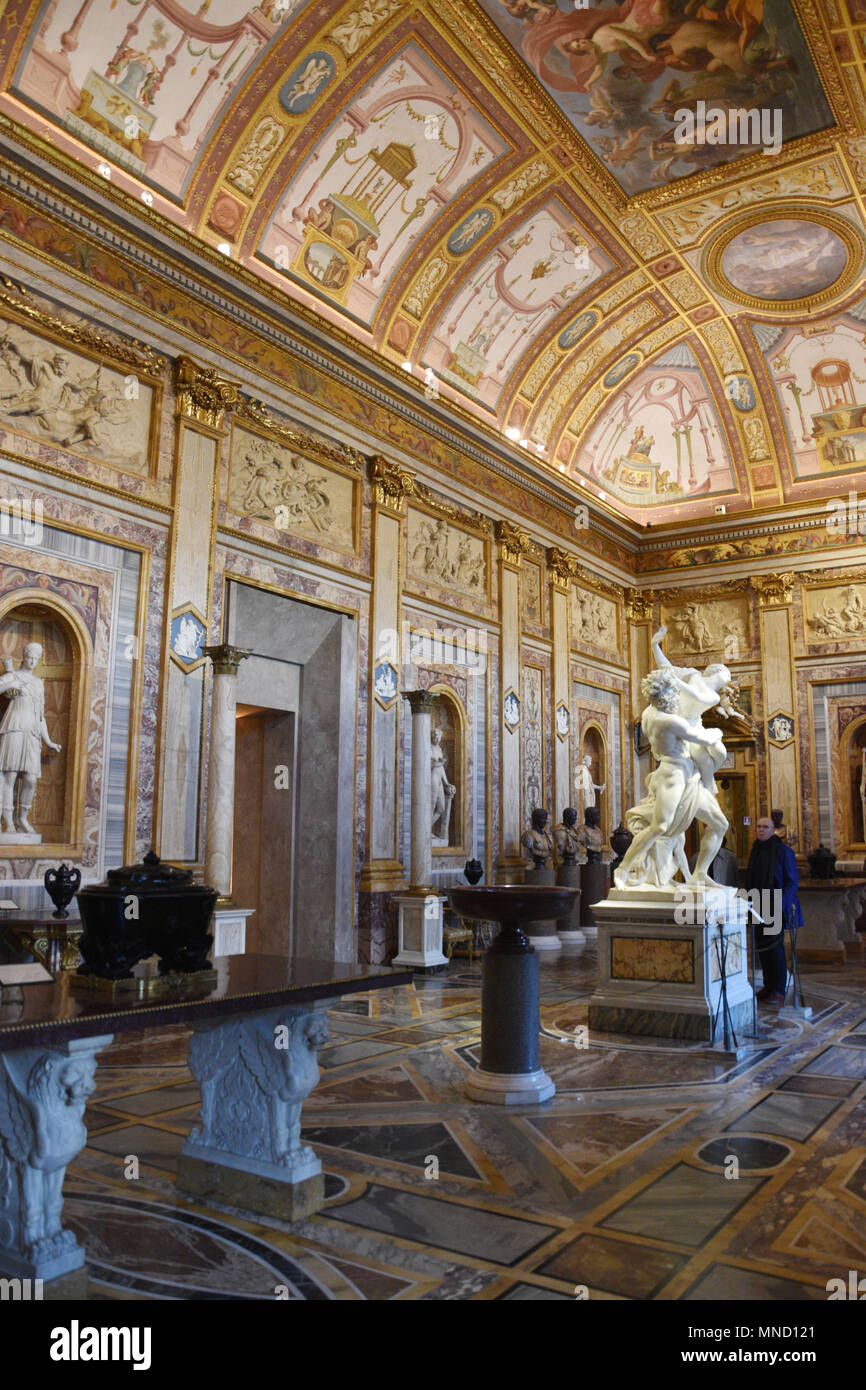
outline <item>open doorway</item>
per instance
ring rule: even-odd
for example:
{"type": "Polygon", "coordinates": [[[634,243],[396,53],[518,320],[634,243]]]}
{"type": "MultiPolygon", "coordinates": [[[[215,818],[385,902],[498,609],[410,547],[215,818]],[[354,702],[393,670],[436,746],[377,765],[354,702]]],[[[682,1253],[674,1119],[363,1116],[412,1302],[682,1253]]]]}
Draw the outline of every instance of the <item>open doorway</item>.
{"type": "Polygon", "coordinates": [[[239,904],[254,908],[254,915],[248,919],[247,950],[255,952],[290,956],[292,952],[292,909],[295,800],[296,717],[293,713],[239,703],[236,715],[235,807],[233,854],[232,895],[239,904]]]}

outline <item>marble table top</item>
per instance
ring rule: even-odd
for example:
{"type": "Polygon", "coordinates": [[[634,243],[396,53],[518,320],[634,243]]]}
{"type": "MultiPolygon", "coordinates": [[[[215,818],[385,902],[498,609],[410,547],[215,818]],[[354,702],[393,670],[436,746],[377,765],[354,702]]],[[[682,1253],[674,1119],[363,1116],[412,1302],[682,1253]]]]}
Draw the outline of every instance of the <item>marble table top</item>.
{"type": "Polygon", "coordinates": [[[62,974],[50,983],[8,987],[0,992],[0,1051],[47,1045],[108,1033],[115,1034],[169,1025],[184,1025],[205,1017],[231,1016],[412,983],[413,970],[328,961],[294,960],[274,955],[247,954],[217,959],[219,977],[215,982],[191,980],[150,998],[115,998],[72,986],[72,974],[62,974]]]}

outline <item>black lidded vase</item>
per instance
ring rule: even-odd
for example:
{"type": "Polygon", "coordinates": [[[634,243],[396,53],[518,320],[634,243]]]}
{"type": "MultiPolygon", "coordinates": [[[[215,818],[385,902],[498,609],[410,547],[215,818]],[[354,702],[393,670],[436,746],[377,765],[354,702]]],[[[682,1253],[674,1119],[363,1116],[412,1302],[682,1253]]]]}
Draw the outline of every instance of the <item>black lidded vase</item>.
{"type": "Polygon", "coordinates": [[[56,919],[67,919],[70,914],[66,909],[80,887],[81,877],[79,868],[71,869],[65,862],[46,870],[44,877],[44,886],[56,909],[51,916],[56,919]]]}
{"type": "Polygon", "coordinates": [[[822,843],[807,856],[810,870],[810,876],[815,879],[827,879],[835,877],[836,854],[822,843]]]}

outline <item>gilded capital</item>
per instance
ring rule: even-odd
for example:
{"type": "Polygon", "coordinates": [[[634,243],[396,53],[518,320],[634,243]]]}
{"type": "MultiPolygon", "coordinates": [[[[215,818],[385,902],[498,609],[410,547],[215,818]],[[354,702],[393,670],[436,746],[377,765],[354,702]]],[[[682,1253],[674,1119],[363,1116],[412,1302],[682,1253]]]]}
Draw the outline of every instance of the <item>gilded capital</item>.
{"type": "Polygon", "coordinates": [[[655,594],[652,589],[640,590],[629,589],[626,596],[626,617],[633,622],[647,621],[651,620],[655,594]]]}
{"type": "Polygon", "coordinates": [[[415,476],[400,465],[393,463],[379,455],[374,455],[370,461],[370,477],[375,505],[386,508],[399,516],[403,514],[405,498],[415,493],[415,476]]]}
{"type": "Polygon", "coordinates": [[[181,416],[216,429],[221,427],[224,413],[231,410],[239,398],[238,388],[235,384],[218,376],[215,369],[201,366],[188,356],[179,356],[174,362],[174,378],[178,401],[178,411],[181,416]]]}
{"type": "Polygon", "coordinates": [[[547,561],[548,575],[550,583],[564,591],[568,591],[571,581],[576,575],[578,567],[576,559],[560,547],[549,547],[547,553],[547,561]]]}
{"type": "Polygon", "coordinates": [[[408,701],[413,715],[432,712],[433,704],[439,697],[437,693],[427,690],[403,691],[402,696],[408,701]]]}
{"type": "Polygon", "coordinates": [[[211,658],[215,675],[226,675],[237,676],[240,662],[252,654],[253,649],[243,649],[226,643],[202,647],[203,654],[211,658]]]}
{"type": "Polygon", "coordinates": [[[796,577],[791,571],[776,575],[760,575],[751,577],[751,585],[758,594],[761,605],[786,604],[792,601],[793,588],[796,577]]]}
{"type": "Polygon", "coordinates": [[[519,567],[522,555],[526,553],[530,545],[530,540],[528,535],[512,522],[505,520],[501,520],[496,523],[496,539],[499,544],[501,560],[519,567]]]}

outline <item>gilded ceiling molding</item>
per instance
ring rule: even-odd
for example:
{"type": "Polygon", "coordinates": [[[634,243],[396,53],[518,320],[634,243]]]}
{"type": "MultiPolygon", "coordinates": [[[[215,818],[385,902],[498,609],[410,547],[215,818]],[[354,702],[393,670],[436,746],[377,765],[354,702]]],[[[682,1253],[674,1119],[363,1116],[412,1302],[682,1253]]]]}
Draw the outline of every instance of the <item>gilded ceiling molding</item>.
{"type": "Polygon", "coordinates": [[[495,536],[499,546],[500,560],[519,568],[523,555],[530,549],[530,539],[527,533],[511,522],[506,520],[500,520],[495,523],[495,536]]]}
{"type": "MultiPolygon", "coordinates": [[[[835,155],[829,158],[825,157],[805,164],[790,165],[761,179],[727,188],[714,195],[705,197],[672,211],[659,211],[658,221],[680,250],[700,242],[706,230],[731,213],[757,203],[798,197],[833,202],[850,197],[851,190],[839,160],[835,155]]],[[[864,165],[866,169],[866,140],[863,140],[864,165]]]]}
{"type": "Polygon", "coordinates": [[[711,601],[717,598],[739,593],[746,593],[754,580],[747,576],[716,582],[707,585],[697,586],[668,587],[644,592],[651,592],[656,601],[666,604],[697,601],[711,601]]]}
{"type": "Polygon", "coordinates": [[[720,368],[722,376],[744,371],[744,361],[739,345],[727,323],[721,319],[716,319],[700,326],[699,333],[709,347],[711,354],[720,368]]]}
{"type": "Polygon", "coordinates": [[[374,455],[370,458],[369,473],[374,505],[399,517],[405,516],[405,504],[408,497],[415,495],[416,487],[414,475],[402,466],[392,462],[379,455],[374,455]]]}
{"type": "Polygon", "coordinates": [[[792,4],[811,51],[814,62],[839,127],[844,130],[864,130],[866,115],[862,102],[852,104],[845,86],[832,41],[829,37],[818,6],[801,0],[792,0],[792,4]]]}
{"type": "Polygon", "coordinates": [[[560,547],[550,547],[547,551],[547,562],[548,580],[552,586],[564,592],[568,592],[572,581],[576,577],[579,567],[576,558],[560,547]]]}
{"type": "Polygon", "coordinates": [[[665,280],[662,287],[680,308],[690,309],[708,300],[708,294],[702,285],[687,271],[682,271],[665,280]]]}
{"type": "Polygon", "coordinates": [[[509,212],[520,204],[537,188],[549,178],[553,177],[554,173],[546,159],[538,157],[511,178],[505,184],[489,195],[490,200],[498,206],[501,213],[509,212]]]}
{"type": "Polygon", "coordinates": [[[273,417],[267,407],[261,401],[241,396],[233,411],[233,419],[240,423],[247,422],[264,430],[274,439],[286,447],[314,456],[322,462],[333,462],[360,475],[365,471],[367,464],[366,456],[349,446],[325,441],[296,428],[273,417]]]}
{"type": "Polygon", "coordinates": [[[816,293],[797,299],[779,301],[760,297],[744,292],[728,280],[723,269],[724,254],[731,242],[749,229],[773,218],[787,218],[792,210],[786,204],[778,204],[754,210],[732,220],[713,237],[703,253],[702,274],[725,296],[753,311],[784,318],[788,322],[798,313],[807,314],[819,309],[823,312],[829,305],[842,298],[862,271],[866,249],[862,235],[852,223],[837,213],[817,208],[809,210],[808,221],[825,227],[842,242],[846,253],[846,264],[841,274],[826,288],[816,293]]]}
{"type": "Polygon", "coordinates": [[[670,248],[653,227],[649,220],[641,211],[631,211],[617,220],[617,226],[629,247],[645,262],[667,253],[670,248]]]}
{"type": "Polygon", "coordinates": [[[365,0],[364,3],[342,12],[338,23],[332,25],[326,32],[326,37],[335,44],[347,60],[355,60],[367,47],[373,37],[380,38],[387,22],[401,9],[407,10],[413,7],[413,0],[376,0],[375,7],[365,0]]]}
{"type": "Polygon", "coordinates": [[[578,562],[575,567],[573,582],[583,587],[607,596],[617,602],[622,602],[624,592],[622,586],[616,584],[587,569],[584,565],[578,562]]]}
{"type": "Polygon", "coordinates": [[[742,422],[742,429],[749,460],[754,463],[770,458],[771,454],[767,441],[764,423],[759,417],[751,417],[742,422]]]}
{"type": "Polygon", "coordinates": [[[822,586],[839,585],[844,585],[850,582],[860,582],[866,580],[866,566],[857,566],[859,567],[836,570],[829,572],[824,568],[812,571],[802,572],[797,575],[797,579],[801,587],[809,588],[822,586]]]}
{"type": "Polygon", "coordinates": [[[233,383],[219,376],[213,368],[201,366],[188,356],[182,354],[174,361],[174,379],[179,415],[213,429],[221,428],[224,414],[231,411],[239,399],[238,387],[233,383]]]}
{"type": "Polygon", "coordinates": [[[776,575],[764,575],[752,576],[749,582],[758,595],[762,606],[789,604],[792,600],[793,589],[797,576],[790,571],[776,575]]]}
{"type": "Polygon", "coordinates": [[[854,136],[848,138],[845,142],[848,160],[852,167],[858,184],[862,187],[866,187],[866,136],[854,136]]]}
{"type": "Polygon", "coordinates": [[[18,321],[30,324],[35,330],[46,331],[72,345],[109,358],[115,363],[131,368],[133,372],[152,377],[161,377],[167,366],[167,361],[148,346],[139,342],[127,343],[89,325],[68,322],[34,303],[28,290],[5,276],[0,276],[0,309],[7,311],[18,321]]]}

